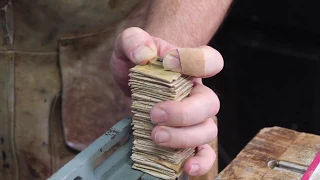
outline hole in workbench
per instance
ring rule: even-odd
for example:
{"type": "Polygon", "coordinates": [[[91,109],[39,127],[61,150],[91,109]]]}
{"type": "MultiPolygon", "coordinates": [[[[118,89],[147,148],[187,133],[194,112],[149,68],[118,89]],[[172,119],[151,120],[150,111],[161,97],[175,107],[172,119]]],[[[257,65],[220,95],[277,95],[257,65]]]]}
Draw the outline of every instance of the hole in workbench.
{"type": "Polygon", "coordinates": [[[273,169],[278,166],[278,161],[274,160],[272,160],[268,162],[268,167],[272,169],[273,169]]]}
{"type": "Polygon", "coordinates": [[[78,176],[79,177],[77,177],[73,180],[84,180],[82,178],[78,176]]]}

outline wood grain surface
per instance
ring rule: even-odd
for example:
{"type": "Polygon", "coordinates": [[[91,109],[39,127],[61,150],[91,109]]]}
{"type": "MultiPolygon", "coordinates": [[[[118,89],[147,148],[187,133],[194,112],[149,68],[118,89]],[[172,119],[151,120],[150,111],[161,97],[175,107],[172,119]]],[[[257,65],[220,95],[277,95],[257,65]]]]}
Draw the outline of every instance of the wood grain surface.
{"type": "Polygon", "coordinates": [[[259,179],[268,180],[299,180],[304,175],[295,172],[287,171],[281,171],[269,168],[267,164],[272,160],[278,160],[285,161],[305,166],[309,166],[320,149],[320,137],[315,135],[299,132],[292,130],[279,127],[263,128],[246,146],[228,166],[221,172],[218,175],[215,179],[218,180],[261,180],[259,179]]]}

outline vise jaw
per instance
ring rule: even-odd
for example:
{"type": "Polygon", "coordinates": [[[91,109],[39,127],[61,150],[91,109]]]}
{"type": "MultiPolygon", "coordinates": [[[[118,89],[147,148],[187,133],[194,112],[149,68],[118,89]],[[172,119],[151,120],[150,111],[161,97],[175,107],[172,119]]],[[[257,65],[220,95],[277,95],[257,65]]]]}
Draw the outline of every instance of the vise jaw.
{"type": "MultiPolygon", "coordinates": [[[[70,161],[66,164],[49,178],[48,180],[136,180],[140,179],[143,180],[160,180],[160,179],[132,168],[133,162],[130,157],[132,152],[133,140],[131,122],[131,118],[124,118],[107,131],[107,132],[94,141],[92,144],[82,151],[70,161]],[[111,149],[112,147],[123,139],[129,135],[129,137],[125,144],[120,147],[117,151],[112,154],[106,159],[96,167],[95,166],[98,159],[102,157],[104,153],[111,149]]],[[[186,180],[189,178],[184,174],[177,180],[186,180]]]]}

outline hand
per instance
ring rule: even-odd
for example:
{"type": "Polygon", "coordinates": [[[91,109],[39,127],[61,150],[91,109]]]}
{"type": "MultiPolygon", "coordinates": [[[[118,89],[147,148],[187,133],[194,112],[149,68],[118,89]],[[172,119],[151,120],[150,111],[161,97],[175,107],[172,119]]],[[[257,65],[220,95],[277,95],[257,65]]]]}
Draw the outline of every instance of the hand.
{"type": "MultiPolygon", "coordinates": [[[[201,78],[213,76],[222,70],[223,66],[223,59],[219,52],[208,46],[198,47],[204,52],[206,76],[202,77],[200,76],[194,79],[194,87],[189,96],[181,101],[167,101],[156,104],[152,109],[150,114],[152,121],[158,125],[153,129],[152,134],[153,141],[159,145],[174,148],[181,148],[196,147],[197,152],[195,156],[188,159],[185,163],[184,169],[187,174],[194,176],[198,176],[206,174],[212,166],[215,160],[216,156],[212,148],[207,144],[215,139],[217,135],[217,127],[212,118],[216,115],[220,107],[220,103],[216,94],[209,88],[203,85],[201,78]]],[[[115,80],[125,93],[129,96],[130,92],[128,85],[128,78],[129,69],[136,64],[144,65],[151,59],[156,56],[164,57],[163,62],[165,68],[183,73],[182,71],[179,54],[176,47],[159,38],[153,37],[146,32],[139,28],[128,28],[121,33],[117,38],[111,60],[111,70],[115,80]]]]}

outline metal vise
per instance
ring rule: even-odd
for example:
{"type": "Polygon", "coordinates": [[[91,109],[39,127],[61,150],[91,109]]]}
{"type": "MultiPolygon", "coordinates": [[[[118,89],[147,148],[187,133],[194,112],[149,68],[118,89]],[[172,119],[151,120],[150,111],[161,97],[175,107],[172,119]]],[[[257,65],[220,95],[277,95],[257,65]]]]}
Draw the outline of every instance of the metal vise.
{"type": "MultiPolygon", "coordinates": [[[[139,180],[137,179],[146,180],[160,180],[160,179],[132,168],[133,161],[130,159],[133,143],[133,139],[131,125],[131,118],[124,118],[96,140],[89,146],[81,152],[48,179],[49,180],[139,180]],[[96,167],[94,167],[96,162],[103,154],[109,150],[116,144],[128,135],[130,136],[126,143],[96,167]]],[[[187,180],[188,176],[184,174],[177,180],[187,180]]]]}

